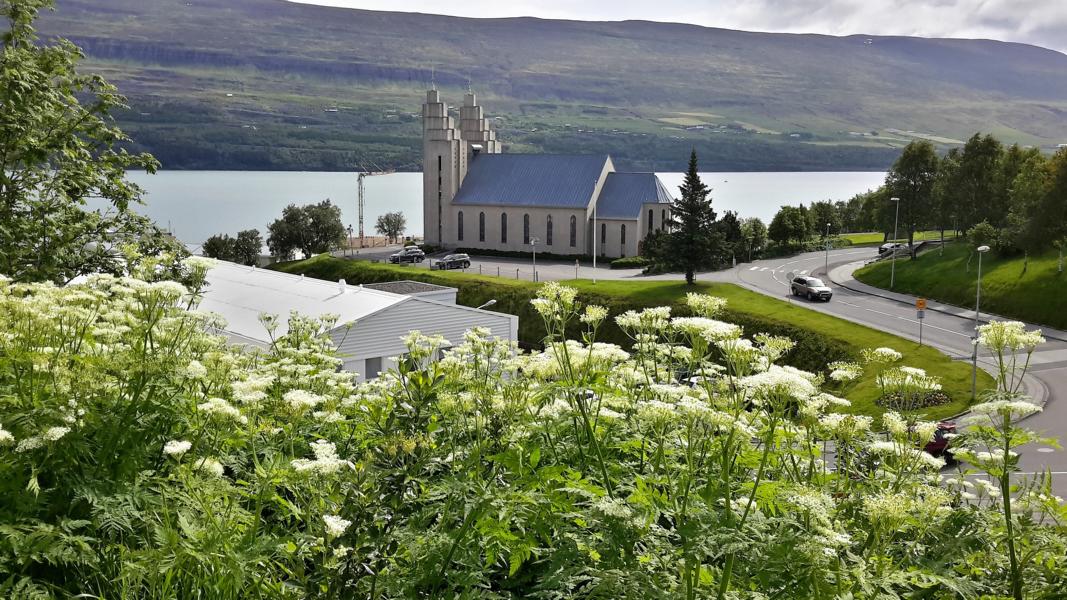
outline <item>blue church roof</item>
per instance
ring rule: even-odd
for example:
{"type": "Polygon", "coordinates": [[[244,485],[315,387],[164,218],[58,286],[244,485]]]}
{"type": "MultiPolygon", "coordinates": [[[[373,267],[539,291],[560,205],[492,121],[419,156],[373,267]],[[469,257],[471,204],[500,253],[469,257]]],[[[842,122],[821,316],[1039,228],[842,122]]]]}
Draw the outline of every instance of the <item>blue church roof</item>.
{"type": "Polygon", "coordinates": [[[639,217],[642,205],[646,203],[671,203],[672,197],[658,177],[653,173],[630,173],[614,172],[609,174],[601,191],[597,207],[597,218],[609,218],[631,219],[639,217]]]}
{"type": "Polygon", "coordinates": [[[497,205],[584,208],[588,206],[596,183],[610,157],[606,155],[487,154],[479,154],[471,160],[467,174],[452,204],[461,205],[497,205]]]}

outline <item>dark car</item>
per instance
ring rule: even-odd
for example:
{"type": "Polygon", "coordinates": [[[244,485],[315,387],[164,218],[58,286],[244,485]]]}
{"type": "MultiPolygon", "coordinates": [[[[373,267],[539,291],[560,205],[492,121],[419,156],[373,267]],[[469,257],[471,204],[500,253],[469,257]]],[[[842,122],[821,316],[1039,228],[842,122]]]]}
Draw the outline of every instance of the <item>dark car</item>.
{"type": "Polygon", "coordinates": [[[804,296],[810,300],[818,300],[829,301],[832,296],[832,290],[827,286],[819,278],[799,276],[794,278],[791,283],[791,291],[794,296],[804,296]]]}
{"type": "Polygon", "coordinates": [[[402,250],[389,256],[389,262],[395,264],[408,262],[413,263],[420,263],[425,259],[425,255],[423,251],[416,247],[407,247],[402,250]]]}
{"type": "Polygon", "coordinates": [[[460,253],[447,255],[438,261],[433,265],[435,269],[442,270],[457,269],[464,269],[470,267],[470,258],[468,254],[460,253]]]}
{"type": "Polygon", "coordinates": [[[946,462],[950,464],[954,462],[953,454],[949,446],[952,435],[956,434],[957,428],[955,422],[949,421],[943,421],[938,423],[938,427],[934,434],[934,438],[925,444],[924,449],[927,453],[935,457],[940,457],[944,458],[946,462]]]}

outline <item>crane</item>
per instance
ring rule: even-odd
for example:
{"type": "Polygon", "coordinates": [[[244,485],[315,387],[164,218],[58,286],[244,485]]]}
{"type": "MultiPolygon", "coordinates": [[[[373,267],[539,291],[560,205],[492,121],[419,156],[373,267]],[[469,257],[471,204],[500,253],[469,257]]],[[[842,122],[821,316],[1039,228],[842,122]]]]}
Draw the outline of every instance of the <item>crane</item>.
{"type": "Polygon", "coordinates": [[[365,166],[358,172],[358,216],[360,247],[364,247],[364,242],[365,238],[364,227],[365,191],[365,186],[364,181],[366,177],[384,175],[393,173],[396,169],[379,169],[376,165],[372,165],[370,170],[365,166]]]}

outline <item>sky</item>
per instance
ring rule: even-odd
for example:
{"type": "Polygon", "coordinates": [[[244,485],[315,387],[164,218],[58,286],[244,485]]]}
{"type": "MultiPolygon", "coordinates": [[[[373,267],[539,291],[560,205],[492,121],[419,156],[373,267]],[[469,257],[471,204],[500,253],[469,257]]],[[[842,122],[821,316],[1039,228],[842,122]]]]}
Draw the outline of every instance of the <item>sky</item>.
{"type": "Polygon", "coordinates": [[[656,0],[461,0],[450,2],[422,0],[293,0],[299,2],[375,10],[433,13],[469,17],[505,17],[524,16],[595,21],[637,19],[686,23],[740,30],[841,35],[856,34],[970,38],[984,38],[1033,44],[1067,53],[1067,0],[656,0]]]}

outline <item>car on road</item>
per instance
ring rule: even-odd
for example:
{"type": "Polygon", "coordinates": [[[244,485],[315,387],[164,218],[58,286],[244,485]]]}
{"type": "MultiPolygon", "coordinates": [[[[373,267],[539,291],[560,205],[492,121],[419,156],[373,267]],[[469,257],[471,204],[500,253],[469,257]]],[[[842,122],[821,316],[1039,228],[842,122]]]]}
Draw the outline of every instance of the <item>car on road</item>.
{"type": "Polygon", "coordinates": [[[906,244],[902,243],[886,243],[879,246],[878,252],[879,256],[887,255],[894,251],[898,252],[906,248],[906,244]]]}
{"type": "Polygon", "coordinates": [[[832,296],[832,290],[820,279],[813,277],[798,276],[793,279],[791,283],[791,291],[794,296],[803,296],[810,300],[818,300],[829,301],[832,296]]]}
{"type": "Polygon", "coordinates": [[[952,464],[955,460],[952,452],[950,448],[950,440],[957,432],[957,427],[955,422],[951,421],[943,421],[938,423],[933,439],[926,443],[924,447],[925,452],[935,457],[940,457],[945,459],[946,463],[952,464]]]}
{"type": "Polygon", "coordinates": [[[411,246],[406,248],[389,256],[389,262],[396,264],[409,262],[412,263],[421,263],[425,258],[425,253],[417,247],[411,246]]]}
{"type": "Polygon", "coordinates": [[[469,255],[464,253],[446,255],[435,263],[434,262],[433,268],[439,270],[462,269],[469,268],[471,263],[469,255]]]}

